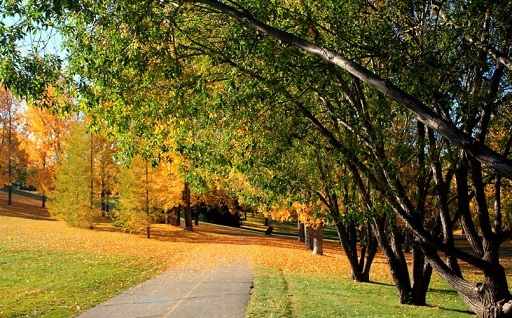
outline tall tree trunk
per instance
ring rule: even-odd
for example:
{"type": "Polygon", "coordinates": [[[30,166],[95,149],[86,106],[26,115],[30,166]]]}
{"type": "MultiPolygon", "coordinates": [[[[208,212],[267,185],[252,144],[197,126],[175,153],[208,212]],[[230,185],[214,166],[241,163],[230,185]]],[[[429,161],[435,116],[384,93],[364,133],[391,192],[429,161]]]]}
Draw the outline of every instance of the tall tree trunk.
{"type": "Polygon", "coordinates": [[[185,186],[183,193],[183,197],[185,205],[185,211],[184,215],[185,221],[185,225],[184,230],[191,231],[193,231],[192,218],[191,212],[190,191],[188,181],[187,183],[186,181],[185,186]]]}
{"type": "Polygon", "coordinates": [[[406,260],[401,253],[401,248],[399,245],[395,236],[397,230],[391,229],[391,243],[388,239],[385,228],[385,224],[384,218],[377,218],[374,222],[374,228],[378,242],[389,265],[390,271],[395,284],[396,289],[399,296],[399,302],[402,304],[409,304],[412,290],[406,260]]]}
{"type": "Polygon", "coordinates": [[[417,242],[413,242],[413,246],[412,250],[413,254],[412,268],[413,276],[413,283],[411,296],[410,303],[414,305],[421,306],[426,305],[426,297],[431,278],[432,272],[432,268],[428,262],[426,262],[424,254],[420,246],[417,242]]]}
{"type": "Polygon", "coordinates": [[[314,239],[313,254],[322,255],[323,255],[323,243],[324,227],[324,223],[320,222],[316,227],[314,230],[314,239]]]}
{"type": "Polygon", "coordinates": [[[194,214],[194,225],[198,226],[199,224],[199,218],[201,211],[200,207],[196,206],[194,214]]]}
{"type": "Polygon", "coordinates": [[[12,204],[12,184],[13,180],[12,179],[13,175],[12,168],[12,103],[9,103],[9,107],[8,114],[9,118],[8,121],[8,205],[11,206],[12,204]]]}
{"type": "Polygon", "coordinates": [[[314,246],[314,230],[312,226],[308,224],[306,224],[305,227],[305,244],[307,249],[313,250],[314,246]]]}
{"type": "Polygon", "coordinates": [[[148,239],[151,237],[150,230],[150,221],[149,202],[149,175],[148,162],[146,159],[145,164],[145,209],[146,215],[147,221],[146,219],[147,224],[146,231],[146,235],[148,239]]]}
{"type": "Polygon", "coordinates": [[[181,205],[173,208],[172,209],[172,225],[176,226],[180,226],[181,210],[181,205]]]}
{"type": "Polygon", "coordinates": [[[8,205],[12,206],[10,205],[12,205],[12,185],[8,185],[8,205]]]}
{"type": "Polygon", "coordinates": [[[301,242],[305,242],[305,232],[304,223],[299,220],[298,221],[298,241],[301,242]]]}

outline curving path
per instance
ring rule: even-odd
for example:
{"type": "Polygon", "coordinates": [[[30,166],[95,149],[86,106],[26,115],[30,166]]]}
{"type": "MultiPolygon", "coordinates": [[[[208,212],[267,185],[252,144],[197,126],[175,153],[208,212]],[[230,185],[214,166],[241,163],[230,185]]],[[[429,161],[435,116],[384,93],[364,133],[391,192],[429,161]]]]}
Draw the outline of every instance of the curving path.
{"type": "Polygon", "coordinates": [[[115,318],[184,317],[210,317],[243,318],[250,295],[254,273],[251,267],[245,261],[237,264],[222,264],[212,268],[200,269],[191,269],[184,271],[172,270],[132,288],[127,291],[84,313],[78,318],[115,318]]]}

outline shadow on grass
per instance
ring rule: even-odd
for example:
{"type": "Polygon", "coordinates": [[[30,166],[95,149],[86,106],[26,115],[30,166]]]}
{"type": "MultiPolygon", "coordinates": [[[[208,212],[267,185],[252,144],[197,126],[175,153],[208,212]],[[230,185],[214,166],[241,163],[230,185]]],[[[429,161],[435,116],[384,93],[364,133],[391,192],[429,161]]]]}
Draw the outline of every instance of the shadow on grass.
{"type": "Polygon", "coordinates": [[[12,201],[12,205],[8,205],[7,201],[8,199],[8,195],[4,188],[0,192],[0,216],[14,217],[37,220],[56,221],[50,214],[47,209],[41,207],[41,196],[31,193],[26,193],[23,191],[13,190],[12,201]]]}
{"type": "Polygon", "coordinates": [[[462,314],[473,316],[475,316],[475,313],[469,310],[465,310],[459,309],[449,308],[440,306],[436,306],[428,304],[423,307],[436,308],[437,308],[444,311],[449,311],[462,314]]]}
{"type": "MultiPolygon", "coordinates": [[[[424,307],[432,308],[436,308],[442,310],[449,311],[457,313],[470,315],[474,317],[475,313],[469,310],[451,308],[434,305],[428,304],[427,303],[424,307]]],[[[429,288],[429,293],[437,293],[445,295],[457,295],[457,292],[454,290],[447,289],[429,288]]],[[[386,283],[377,281],[371,281],[367,283],[374,285],[378,285],[386,287],[394,287],[394,285],[390,283],[386,283]]],[[[417,306],[420,307],[422,306],[417,306]]]]}

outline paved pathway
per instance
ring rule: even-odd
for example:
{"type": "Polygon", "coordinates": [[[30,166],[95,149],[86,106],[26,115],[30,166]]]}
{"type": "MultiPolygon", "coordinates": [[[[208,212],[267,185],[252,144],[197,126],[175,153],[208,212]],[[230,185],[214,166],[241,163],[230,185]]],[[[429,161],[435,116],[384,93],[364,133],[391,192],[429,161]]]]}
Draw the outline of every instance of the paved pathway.
{"type": "Polygon", "coordinates": [[[245,317],[245,311],[250,295],[254,273],[252,269],[244,261],[238,264],[224,265],[213,268],[201,270],[176,271],[169,271],[129,290],[82,314],[79,318],[126,318],[181,317],[193,318],[197,317],[204,318],[214,317],[241,318],[245,317]]]}

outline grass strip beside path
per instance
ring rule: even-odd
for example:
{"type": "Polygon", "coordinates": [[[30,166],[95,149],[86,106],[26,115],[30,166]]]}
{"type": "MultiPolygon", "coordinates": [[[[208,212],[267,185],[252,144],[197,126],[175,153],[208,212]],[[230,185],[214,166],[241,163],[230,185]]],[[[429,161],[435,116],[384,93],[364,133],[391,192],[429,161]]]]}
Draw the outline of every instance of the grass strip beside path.
{"type": "Polygon", "coordinates": [[[2,245],[0,249],[0,259],[2,271],[0,278],[0,317],[72,317],[93,306],[129,288],[152,277],[158,272],[156,264],[144,262],[134,257],[112,257],[87,253],[45,250],[31,250],[9,249],[2,245]]]}
{"type": "Polygon", "coordinates": [[[467,310],[467,307],[456,293],[435,275],[433,284],[439,288],[430,290],[427,300],[428,305],[423,307],[404,305],[399,304],[394,286],[386,284],[374,283],[358,283],[351,280],[340,278],[333,279],[300,273],[289,272],[285,274],[276,269],[261,269],[256,276],[253,295],[248,306],[247,317],[254,318],[264,318],[268,317],[285,318],[305,317],[310,318],[341,317],[442,317],[472,318],[477,316],[467,310]]]}

